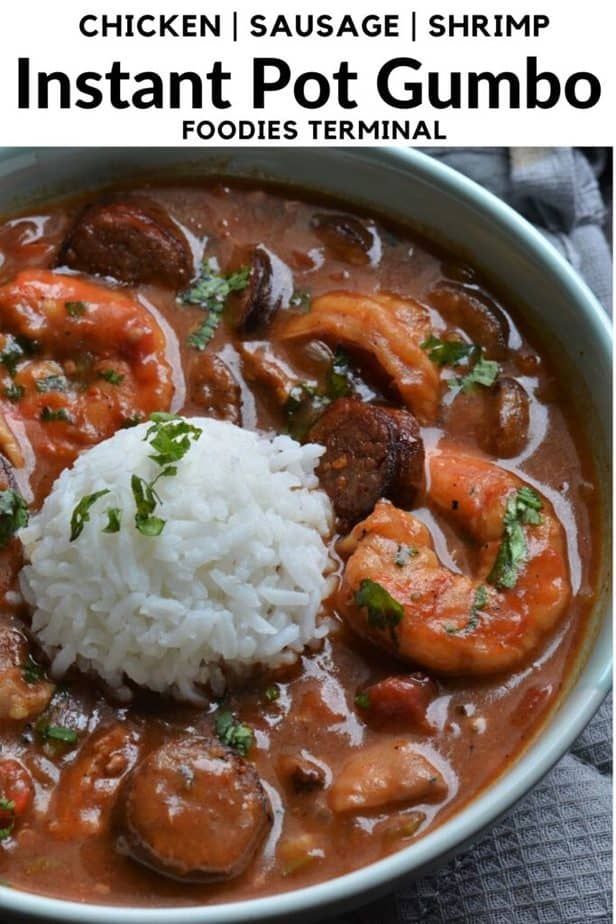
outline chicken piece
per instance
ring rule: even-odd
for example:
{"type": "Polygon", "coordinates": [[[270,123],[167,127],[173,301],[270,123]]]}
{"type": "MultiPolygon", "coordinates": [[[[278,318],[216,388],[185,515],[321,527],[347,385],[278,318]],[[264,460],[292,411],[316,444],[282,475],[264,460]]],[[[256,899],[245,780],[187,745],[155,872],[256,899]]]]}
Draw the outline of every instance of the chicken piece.
{"type": "Polygon", "coordinates": [[[412,804],[440,802],[447,796],[448,787],[440,771],[418,751],[415,742],[402,738],[380,742],[361,750],[347,761],[329,791],[328,804],[335,813],[353,812],[362,813],[399,803],[412,804]]]}

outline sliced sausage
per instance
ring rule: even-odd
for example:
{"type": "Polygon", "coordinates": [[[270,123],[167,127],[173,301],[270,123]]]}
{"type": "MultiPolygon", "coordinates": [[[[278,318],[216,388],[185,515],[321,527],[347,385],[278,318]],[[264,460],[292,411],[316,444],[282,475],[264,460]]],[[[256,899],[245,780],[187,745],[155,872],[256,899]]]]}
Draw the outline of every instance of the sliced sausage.
{"type": "Polygon", "coordinates": [[[271,825],[272,819],[271,806],[253,766],[223,746],[209,740],[195,737],[169,742],[153,752],[133,770],[124,783],[116,811],[117,847],[138,861],[171,878],[187,881],[212,881],[230,879],[243,872],[271,825]]]}
{"type": "Polygon", "coordinates": [[[227,420],[238,425],[241,425],[241,389],[232,372],[219,355],[204,350],[196,358],[191,366],[189,374],[189,384],[190,398],[206,416],[221,420],[227,420]]]}
{"type": "Polygon", "coordinates": [[[326,452],[321,458],[317,472],[323,488],[331,499],[342,527],[346,528],[371,512],[378,500],[384,497],[396,498],[402,504],[401,494],[408,501],[412,498],[421,478],[423,470],[423,446],[416,422],[410,413],[364,403],[358,399],[342,398],[332,403],[310,431],[310,440],[326,446],[326,452]]]}
{"type": "Polygon", "coordinates": [[[260,244],[251,253],[248,284],[239,297],[239,307],[236,315],[238,328],[245,333],[253,333],[266,327],[280,308],[288,306],[293,290],[293,278],[291,272],[284,262],[272,252],[260,244]]]}
{"type": "Polygon", "coordinates": [[[502,359],[506,352],[509,330],[506,316],[494,301],[463,285],[452,283],[441,283],[431,291],[428,298],[431,305],[439,311],[447,321],[461,328],[470,338],[475,343],[483,348],[491,359],[502,359]]]}
{"type": "Polygon", "coordinates": [[[409,412],[403,409],[386,408],[387,412],[394,421],[395,427],[397,458],[397,469],[391,487],[387,496],[398,506],[406,508],[413,505],[418,488],[422,484],[425,458],[424,447],[419,425],[415,417],[409,412]]]}
{"type": "Polygon", "coordinates": [[[496,382],[490,396],[489,426],[485,428],[484,449],[500,458],[510,458],[519,454],[526,444],[528,438],[529,422],[529,397],[523,386],[515,378],[503,377],[496,382]]]}
{"type": "Polygon", "coordinates": [[[155,283],[177,290],[187,286],[193,271],[192,254],[185,236],[164,211],[154,204],[127,200],[96,203],[87,207],[79,217],[67,237],[60,253],[59,264],[87,273],[108,276],[129,284],[155,283]]]}
{"type": "Polygon", "coordinates": [[[375,231],[359,219],[351,215],[322,213],[314,215],[311,221],[311,225],[319,238],[334,255],[345,262],[355,265],[364,265],[370,263],[372,259],[376,241],[375,231]]]}

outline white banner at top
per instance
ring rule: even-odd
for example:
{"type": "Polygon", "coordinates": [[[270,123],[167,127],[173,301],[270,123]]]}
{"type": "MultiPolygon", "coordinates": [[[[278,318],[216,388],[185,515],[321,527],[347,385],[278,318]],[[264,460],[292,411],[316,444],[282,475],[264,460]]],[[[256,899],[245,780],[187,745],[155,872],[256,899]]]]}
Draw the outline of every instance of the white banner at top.
{"type": "Polygon", "coordinates": [[[441,8],[431,0],[407,5],[356,0],[351,4],[280,2],[186,4],[180,8],[136,0],[115,5],[98,1],[54,3],[24,0],[4,7],[0,37],[0,97],[5,145],[127,145],[390,144],[481,145],[610,144],[615,120],[613,46],[614,4],[591,0],[584,4],[547,0],[539,7],[513,0],[486,3],[454,2],[441,8]]]}

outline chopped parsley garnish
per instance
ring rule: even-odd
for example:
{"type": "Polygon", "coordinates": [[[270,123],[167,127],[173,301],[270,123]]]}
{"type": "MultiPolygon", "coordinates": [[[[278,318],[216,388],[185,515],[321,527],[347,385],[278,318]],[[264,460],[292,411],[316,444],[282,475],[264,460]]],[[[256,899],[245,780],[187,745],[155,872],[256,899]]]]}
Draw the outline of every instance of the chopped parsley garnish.
{"type": "Polygon", "coordinates": [[[441,339],[431,335],[421,344],[421,348],[427,352],[431,361],[440,366],[449,365],[455,366],[464,360],[468,360],[481,351],[477,345],[457,340],[451,340],[441,339]]]}
{"type": "Polygon", "coordinates": [[[71,418],[67,409],[65,408],[61,408],[53,409],[46,405],[42,409],[40,416],[40,420],[44,422],[54,422],[58,421],[67,422],[71,422],[71,418]]]}
{"type": "Polygon", "coordinates": [[[64,375],[50,375],[36,380],[36,390],[42,393],[50,392],[64,392],[68,390],[69,384],[64,375]]]}
{"type": "MultiPolygon", "coordinates": [[[[154,513],[161,502],[161,498],[154,487],[160,478],[177,475],[177,464],[188,451],[192,443],[198,439],[202,430],[177,415],[165,412],[157,412],[150,415],[151,423],[143,439],[149,443],[154,452],[148,456],[161,469],[155,477],[149,481],[135,473],[131,475],[131,489],[135,505],[135,527],[143,535],[149,537],[159,536],[163,531],[166,521],[154,513]]],[[[75,508],[71,521],[71,541],[78,537],[83,529],[84,523],[88,521],[90,508],[102,496],[110,492],[106,489],[83,498],[75,508]]],[[[111,507],[106,509],[107,521],[101,532],[112,534],[121,530],[122,509],[118,507],[111,507]]],[[[140,420],[135,420],[131,425],[135,425],[140,420]]]]}
{"type": "Polygon", "coordinates": [[[419,554],[418,548],[399,544],[397,550],[396,555],[394,560],[396,565],[401,568],[405,566],[411,559],[419,554]]]}
{"type": "Polygon", "coordinates": [[[308,291],[302,290],[295,290],[292,295],[289,301],[289,306],[303,313],[308,313],[311,307],[312,297],[308,291]]]}
{"type": "Polygon", "coordinates": [[[341,350],[337,349],[334,355],[331,366],[328,372],[326,386],[327,397],[332,400],[342,397],[348,396],[353,390],[350,378],[349,360],[345,353],[341,350]]]}
{"type": "Polygon", "coordinates": [[[153,485],[134,473],[131,478],[131,488],[135,502],[136,511],[135,516],[135,525],[138,531],[144,536],[153,537],[160,535],[165,525],[165,520],[153,515],[155,509],[160,500],[159,496],[154,489],[153,485]]]}
{"type": "Polygon", "coordinates": [[[28,507],[23,497],[15,490],[9,488],[4,490],[0,491],[0,548],[4,547],[10,540],[17,530],[27,525],[29,517],[28,507]]]}
{"type": "Polygon", "coordinates": [[[237,751],[243,756],[247,754],[254,742],[254,735],[252,729],[247,725],[236,720],[230,710],[219,710],[215,717],[215,727],[216,733],[221,743],[237,751]]]}
{"type": "Polygon", "coordinates": [[[102,532],[107,533],[116,533],[120,531],[121,525],[121,509],[117,507],[111,507],[106,510],[108,520],[107,525],[103,528],[102,532]]]}
{"type": "Polygon", "coordinates": [[[66,301],[65,304],[65,308],[67,312],[70,316],[74,318],[81,317],[87,312],[87,304],[82,301],[66,301]]]}
{"type": "Polygon", "coordinates": [[[14,403],[17,403],[23,396],[25,392],[25,388],[22,386],[15,383],[11,383],[3,388],[3,395],[9,400],[14,403]]]}
{"type": "Polygon", "coordinates": [[[118,385],[122,383],[126,375],[119,373],[113,369],[107,369],[99,372],[99,377],[110,383],[114,385],[118,385]]]}
{"type": "Polygon", "coordinates": [[[28,654],[27,658],[22,667],[22,675],[25,682],[29,684],[34,684],[43,679],[44,673],[42,668],[33,658],[31,654],[28,654]]]}
{"type": "Polygon", "coordinates": [[[64,726],[56,725],[52,725],[41,723],[37,723],[36,730],[40,737],[44,740],[61,742],[67,744],[74,744],[77,740],[78,736],[75,730],[64,726]]]}
{"type": "Polygon", "coordinates": [[[360,583],[359,589],[355,593],[354,598],[357,605],[361,607],[366,607],[368,615],[368,624],[378,629],[395,628],[403,617],[404,612],[402,604],[395,600],[383,586],[370,579],[363,579],[360,583]]]}
{"type": "Polygon", "coordinates": [[[135,521],[136,528],[144,536],[155,537],[161,534],[166,521],[153,513],[161,500],[155,489],[156,483],[160,478],[174,476],[177,472],[177,464],[189,450],[191,443],[197,440],[202,432],[200,428],[193,425],[177,415],[164,412],[157,412],[150,416],[151,424],[144,437],[144,441],[148,441],[155,452],[149,456],[161,469],[156,478],[149,482],[134,473],[131,478],[131,488],[136,506],[135,521]]]}
{"type": "Polygon", "coordinates": [[[126,418],[121,425],[121,429],[126,429],[134,427],[138,425],[142,422],[142,417],[139,413],[135,413],[130,417],[126,418]]]}
{"type": "Polygon", "coordinates": [[[13,335],[6,335],[5,344],[3,349],[0,353],[0,362],[7,370],[12,377],[15,376],[17,365],[24,357],[26,353],[24,349],[13,335]]]}
{"type": "Polygon", "coordinates": [[[500,365],[495,361],[491,360],[487,360],[481,356],[470,371],[464,377],[452,379],[449,384],[451,388],[459,388],[462,392],[466,393],[472,390],[475,385],[479,385],[485,387],[490,387],[494,384],[500,373],[500,365]]]}
{"type": "Polygon", "coordinates": [[[356,706],[362,709],[368,709],[371,704],[370,697],[368,693],[363,691],[356,694],[354,701],[356,706]]]}
{"type": "Polygon", "coordinates": [[[449,387],[458,389],[465,393],[471,391],[475,385],[490,387],[494,384],[500,372],[500,366],[496,361],[484,359],[482,348],[475,344],[456,340],[441,339],[431,335],[420,345],[428,354],[430,360],[439,366],[457,366],[461,364],[474,362],[471,369],[466,375],[449,379],[449,387]]]}
{"type": "Polygon", "coordinates": [[[200,275],[195,284],[181,295],[181,299],[184,303],[195,305],[208,312],[208,316],[190,335],[188,339],[189,345],[198,350],[204,350],[212,338],[220,321],[227,297],[233,292],[245,289],[249,281],[250,267],[246,266],[233,273],[223,274],[218,271],[217,264],[212,258],[203,261],[200,275]]]}
{"type": "Polygon", "coordinates": [[[0,842],[6,839],[11,835],[14,828],[15,820],[14,816],[15,806],[14,801],[0,796],[0,812],[10,817],[2,819],[5,823],[0,829],[0,842]]]}
{"type": "MultiPolygon", "coordinates": [[[[152,424],[148,429],[144,438],[156,452],[148,457],[162,468],[181,460],[190,448],[191,442],[195,442],[201,436],[202,430],[184,419],[176,415],[163,412],[156,412],[151,415],[152,424]]],[[[175,471],[169,473],[175,474],[175,471]]]]}
{"type": "Polygon", "coordinates": [[[90,521],[90,510],[97,500],[109,493],[109,489],[103,489],[103,490],[84,496],[75,507],[72,514],[70,524],[70,541],[73,542],[80,536],[84,528],[86,522],[90,521]]]}
{"type": "Polygon", "coordinates": [[[523,525],[539,525],[542,521],[541,510],[543,505],[540,497],[534,489],[524,486],[508,497],[503,520],[503,534],[494,564],[487,580],[500,589],[512,589],[516,584],[519,572],[526,560],[528,550],[523,525]]]}
{"type": "Polygon", "coordinates": [[[277,701],[280,697],[280,688],[277,684],[273,684],[265,690],[265,697],[269,702],[273,702],[277,701]]]}

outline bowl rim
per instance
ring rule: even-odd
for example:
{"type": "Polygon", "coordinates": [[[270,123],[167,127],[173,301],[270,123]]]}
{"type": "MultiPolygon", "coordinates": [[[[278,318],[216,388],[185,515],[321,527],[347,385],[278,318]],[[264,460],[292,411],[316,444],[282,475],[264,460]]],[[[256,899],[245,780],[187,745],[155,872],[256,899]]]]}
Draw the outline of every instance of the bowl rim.
{"type": "MultiPolygon", "coordinates": [[[[552,720],[515,763],[455,815],[414,844],[369,865],[315,885],[256,898],[210,905],[142,907],[92,904],[53,898],[0,885],[0,907],[20,916],[79,924],[116,924],[120,919],[127,924],[166,924],[171,914],[175,924],[238,924],[245,921],[288,920],[289,916],[316,911],[358,905],[372,896],[391,890],[404,877],[424,870],[460,850],[483,829],[493,823],[529,792],[565,753],[595,713],[611,687],[612,661],[611,647],[593,653],[598,662],[586,684],[573,686],[552,720]]],[[[505,202],[469,178],[415,148],[380,147],[342,149],[378,162],[381,166],[407,170],[495,220],[503,230],[537,260],[548,274],[556,277],[568,296],[577,304],[609,360],[611,355],[612,331],[608,316],[588,286],[540,232],[505,202]]],[[[27,149],[0,148],[0,159],[3,153],[27,149]]],[[[604,619],[610,620],[609,605],[606,601],[604,619]]]]}

